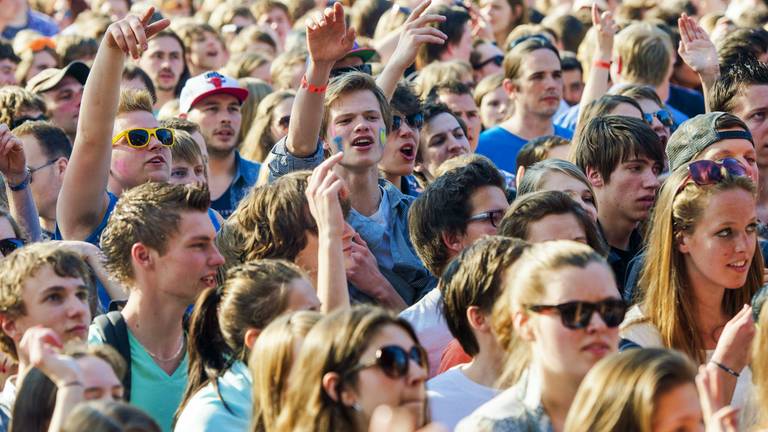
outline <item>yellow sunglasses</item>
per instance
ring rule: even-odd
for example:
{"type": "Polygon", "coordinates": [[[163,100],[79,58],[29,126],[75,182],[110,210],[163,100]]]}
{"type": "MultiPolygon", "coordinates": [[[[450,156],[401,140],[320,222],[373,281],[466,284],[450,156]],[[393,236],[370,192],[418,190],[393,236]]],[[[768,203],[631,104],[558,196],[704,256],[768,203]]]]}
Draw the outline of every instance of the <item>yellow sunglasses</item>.
{"type": "Polygon", "coordinates": [[[134,128],[125,130],[113,137],[112,142],[113,145],[117,143],[121,138],[126,137],[129,146],[135,148],[144,148],[148,146],[152,136],[155,136],[162,145],[167,146],[172,146],[175,141],[175,134],[171,128],[134,128]]]}

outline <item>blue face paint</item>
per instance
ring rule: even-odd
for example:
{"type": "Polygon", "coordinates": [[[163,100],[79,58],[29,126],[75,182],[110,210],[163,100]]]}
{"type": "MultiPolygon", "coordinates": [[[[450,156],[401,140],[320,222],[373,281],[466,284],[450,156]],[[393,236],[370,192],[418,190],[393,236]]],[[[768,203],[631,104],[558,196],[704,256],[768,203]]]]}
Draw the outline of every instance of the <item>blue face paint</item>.
{"type": "Polygon", "coordinates": [[[380,140],[380,145],[383,149],[384,148],[387,140],[387,136],[386,131],[384,128],[380,128],[380,132],[379,136],[380,140]]]}
{"type": "Polygon", "coordinates": [[[338,136],[333,137],[333,141],[338,151],[341,152],[343,151],[343,146],[342,137],[338,136]]]}

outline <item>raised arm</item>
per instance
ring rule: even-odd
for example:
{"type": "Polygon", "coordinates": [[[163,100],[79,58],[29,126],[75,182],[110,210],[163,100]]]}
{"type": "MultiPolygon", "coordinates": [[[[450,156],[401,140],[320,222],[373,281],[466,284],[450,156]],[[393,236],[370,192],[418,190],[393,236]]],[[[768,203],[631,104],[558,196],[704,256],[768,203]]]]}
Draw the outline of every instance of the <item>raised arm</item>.
{"type": "Polygon", "coordinates": [[[317,150],[317,144],[323,112],[324,89],[328,83],[331,70],[336,61],[344,57],[352,48],[355,38],[355,32],[353,28],[347,29],[344,17],[344,11],[341,3],[335,3],[332,8],[326,8],[322,16],[313,16],[307,27],[307,44],[309,52],[309,60],[306,73],[301,85],[297,92],[291,113],[291,120],[286,141],[286,147],[291,154],[297,157],[307,157],[313,155],[317,150]]]}
{"type": "Polygon", "coordinates": [[[349,192],[343,179],[331,169],[343,158],[343,153],[339,152],[328,159],[314,169],[309,179],[306,191],[306,195],[311,213],[314,218],[318,228],[318,259],[317,290],[318,296],[322,303],[321,310],[326,313],[339,308],[348,308],[350,304],[345,271],[342,238],[346,224],[340,203],[341,199],[348,196],[349,192]]]}
{"type": "Polygon", "coordinates": [[[681,40],[678,48],[678,52],[685,63],[698,74],[702,84],[702,89],[705,101],[706,112],[710,112],[710,106],[711,90],[713,85],[720,75],[719,61],[716,48],[714,44],[706,33],[692,17],[682,14],[678,20],[678,24],[681,40]]]}
{"type": "Polygon", "coordinates": [[[428,24],[445,21],[446,17],[436,14],[424,14],[425,10],[430,6],[432,0],[426,0],[414,9],[401,28],[399,39],[395,50],[386,63],[385,67],[376,80],[377,84],[382,90],[388,100],[392,98],[398,81],[402,78],[404,73],[414,62],[420,47],[425,43],[444,44],[447,37],[443,32],[428,24]]]}
{"type": "Polygon", "coordinates": [[[64,238],[79,240],[85,239],[102,220],[108,205],[108,198],[106,194],[110,168],[113,127],[119,101],[121,77],[126,55],[138,58],[147,45],[147,40],[171,23],[166,19],[148,25],[155,8],[150,7],[142,18],[130,15],[110,25],[101,43],[84,89],[77,132],[72,152],[64,178],[57,207],[57,222],[64,238]]]}
{"type": "Polygon", "coordinates": [[[23,228],[27,233],[30,242],[40,241],[42,237],[37,208],[34,202],[29,185],[32,175],[27,166],[22,142],[10,131],[7,125],[0,123],[0,171],[6,180],[9,209],[12,216],[23,228]]]}
{"type": "Polygon", "coordinates": [[[610,67],[614,42],[614,38],[617,28],[611,13],[607,11],[600,14],[596,5],[592,5],[592,21],[597,30],[597,47],[593,57],[593,63],[590,67],[583,94],[579,106],[580,113],[589,103],[601,97],[606,94],[608,90],[610,67]]]}

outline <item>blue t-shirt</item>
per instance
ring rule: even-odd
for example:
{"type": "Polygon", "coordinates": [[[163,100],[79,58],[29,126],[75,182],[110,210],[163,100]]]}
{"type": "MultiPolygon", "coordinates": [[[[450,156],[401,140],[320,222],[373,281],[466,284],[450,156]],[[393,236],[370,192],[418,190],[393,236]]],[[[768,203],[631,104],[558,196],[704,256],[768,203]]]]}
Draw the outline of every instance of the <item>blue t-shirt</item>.
{"type": "MultiPolygon", "coordinates": [[[[528,141],[508,131],[500,126],[495,126],[481,133],[476,153],[487,157],[493,161],[497,168],[513,173],[517,172],[516,158],[518,153],[528,141]]],[[[554,134],[569,140],[573,137],[572,131],[558,126],[554,124],[554,134]]]]}
{"type": "Polygon", "coordinates": [[[9,40],[13,40],[17,33],[25,29],[33,30],[41,34],[46,37],[51,37],[56,35],[59,30],[57,25],[53,19],[42,13],[29,9],[27,11],[27,21],[26,25],[19,27],[6,26],[2,32],[2,37],[9,40]]]}
{"type": "Polygon", "coordinates": [[[189,400],[181,412],[174,429],[181,432],[230,431],[247,431],[251,420],[252,412],[252,378],[247,366],[240,361],[236,361],[229,370],[224,373],[222,377],[217,380],[219,394],[210,383],[194,394],[189,400]]]}
{"type": "MultiPolygon", "coordinates": [[[[184,349],[183,358],[173,374],[169,375],[159,367],[134,335],[127,329],[130,348],[131,364],[131,389],[130,402],[150,415],[160,426],[164,432],[170,432],[174,414],[180,403],[187,383],[188,357],[184,349]]],[[[99,335],[93,323],[89,329],[88,344],[104,344],[99,335]]]]}

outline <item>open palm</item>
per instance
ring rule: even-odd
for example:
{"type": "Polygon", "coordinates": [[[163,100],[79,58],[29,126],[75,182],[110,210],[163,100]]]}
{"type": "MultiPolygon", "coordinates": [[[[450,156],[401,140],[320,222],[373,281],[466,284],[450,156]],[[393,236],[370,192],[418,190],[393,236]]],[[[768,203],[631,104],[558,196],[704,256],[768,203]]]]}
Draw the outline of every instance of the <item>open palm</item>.
{"type": "Polygon", "coordinates": [[[678,25],[680,32],[681,40],[678,52],[685,63],[697,73],[716,72],[719,66],[717,52],[714,44],[705,32],[694,19],[683,14],[678,21],[678,25]]]}
{"type": "Polygon", "coordinates": [[[335,3],[332,8],[326,8],[322,15],[313,16],[307,28],[307,44],[311,58],[315,62],[335,62],[345,56],[352,48],[355,38],[355,32],[353,28],[347,29],[346,26],[343,8],[340,3],[335,3]]]}

